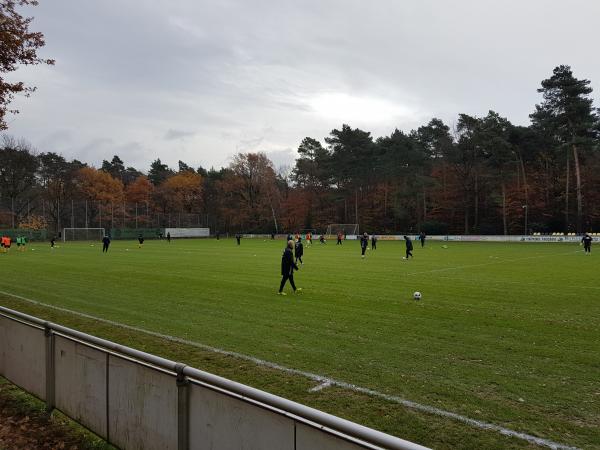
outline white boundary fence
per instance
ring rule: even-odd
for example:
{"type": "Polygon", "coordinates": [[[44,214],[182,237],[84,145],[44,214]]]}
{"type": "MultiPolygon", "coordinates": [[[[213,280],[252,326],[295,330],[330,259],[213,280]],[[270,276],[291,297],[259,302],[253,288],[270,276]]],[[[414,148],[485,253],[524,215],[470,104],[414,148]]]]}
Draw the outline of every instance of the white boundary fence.
{"type": "Polygon", "coordinates": [[[210,228],[165,228],[164,231],[164,236],[166,236],[168,232],[172,238],[189,238],[210,237],[210,228]]]}
{"type": "MultiPolygon", "coordinates": [[[[454,242],[580,242],[583,236],[573,236],[531,235],[432,235],[425,238],[428,240],[454,242]]],[[[379,240],[404,240],[403,235],[377,235],[379,240]]],[[[348,235],[347,240],[356,240],[360,237],[356,235],[348,235]]],[[[419,239],[418,235],[411,234],[407,234],[411,239],[415,241],[419,239]]],[[[594,240],[600,240],[599,236],[592,236],[594,240]]]]}
{"type": "Polygon", "coordinates": [[[422,446],[397,438],[282,398],[197,369],[86,334],[0,306],[0,375],[45,401],[49,410],[56,408],[121,449],[233,449],[328,450],[379,449],[424,450],[422,446]]]}

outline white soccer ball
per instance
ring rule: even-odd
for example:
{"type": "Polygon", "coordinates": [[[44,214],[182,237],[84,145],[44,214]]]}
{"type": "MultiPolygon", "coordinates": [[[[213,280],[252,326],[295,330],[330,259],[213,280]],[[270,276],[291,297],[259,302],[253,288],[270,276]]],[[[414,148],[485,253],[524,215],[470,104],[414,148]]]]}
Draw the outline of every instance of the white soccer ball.
{"type": "Polygon", "coordinates": [[[420,300],[422,296],[421,292],[417,291],[415,292],[414,292],[413,296],[414,300],[420,300]]]}

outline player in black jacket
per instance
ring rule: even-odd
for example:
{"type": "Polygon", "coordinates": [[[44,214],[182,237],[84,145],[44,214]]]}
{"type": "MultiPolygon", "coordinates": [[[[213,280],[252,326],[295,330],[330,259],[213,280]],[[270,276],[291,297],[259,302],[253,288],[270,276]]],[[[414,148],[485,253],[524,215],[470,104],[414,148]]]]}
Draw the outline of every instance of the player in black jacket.
{"type": "Polygon", "coordinates": [[[108,235],[105,235],[102,240],[103,244],[103,248],[102,251],[103,253],[108,252],[108,250],[110,243],[110,237],[109,239],[108,235]]]}
{"type": "Polygon", "coordinates": [[[368,246],[369,237],[366,231],[360,239],[361,251],[361,257],[364,258],[365,256],[365,252],[368,246]]]}
{"type": "Polygon", "coordinates": [[[421,231],[419,235],[419,238],[421,243],[421,247],[423,247],[425,246],[425,242],[426,238],[427,237],[425,232],[421,231]]]}
{"type": "Polygon", "coordinates": [[[299,237],[295,245],[295,260],[296,264],[299,260],[301,265],[303,265],[302,257],[303,255],[303,246],[302,239],[300,238],[299,237]]]}
{"type": "Polygon", "coordinates": [[[285,249],[282,256],[281,267],[282,280],[281,281],[279,290],[278,295],[287,295],[283,290],[285,284],[289,278],[289,280],[294,292],[298,292],[302,290],[300,288],[296,288],[293,277],[293,270],[299,270],[294,260],[293,252],[294,244],[293,240],[289,240],[285,249]]]}
{"type": "Polygon", "coordinates": [[[582,242],[584,246],[584,250],[586,254],[591,254],[591,246],[593,238],[591,237],[589,233],[586,233],[583,237],[581,241],[582,242]]]}
{"type": "Polygon", "coordinates": [[[405,235],[404,237],[406,245],[406,255],[404,259],[407,259],[407,261],[409,257],[413,257],[412,252],[413,248],[413,244],[411,239],[407,236],[405,235]]]}
{"type": "Polygon", "coordinates": [[[376,235],[372,235],[371,240],[371,250],[376,250],[377,246],[377,237],[376,235]]]}

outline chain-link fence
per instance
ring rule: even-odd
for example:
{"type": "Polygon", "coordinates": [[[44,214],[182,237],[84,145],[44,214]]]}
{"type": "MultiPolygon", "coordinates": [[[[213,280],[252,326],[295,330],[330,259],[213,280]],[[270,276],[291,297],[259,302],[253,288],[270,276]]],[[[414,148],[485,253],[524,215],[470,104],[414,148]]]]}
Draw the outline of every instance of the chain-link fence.
{"type": "Polygon", "coordinates": [[[173,211],[166,208],[158,210],[147,203],[105,203],[93,201],[76,201],[52,202],[41,199],[31,199],[26,201],[6,199],[0,202],[0,229],[15,229],[46,230],[50,233],[58,233],[64,228],[146,229],[172,227],[183,228],[202,227],[210,227],[214,222],[209,214],[200,212],[173,211]]]}

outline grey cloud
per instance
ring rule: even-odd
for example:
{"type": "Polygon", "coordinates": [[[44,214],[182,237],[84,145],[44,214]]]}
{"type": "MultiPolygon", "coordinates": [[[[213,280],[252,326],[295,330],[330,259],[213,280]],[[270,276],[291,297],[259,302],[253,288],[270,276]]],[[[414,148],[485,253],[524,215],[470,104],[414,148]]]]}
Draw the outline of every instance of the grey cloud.
{"type": "Polygon", "coordinates": [[[169,140],[181,139],[194,136],[197,133],[192,131],[177,130],[173,129],[169,129],[165,134],[164,139],[169,140]]]}
{"type": "Polygon", "coordinates": [[[600,4],[583,0],[574,0],[567,5],[557,0],[507,0],[503,2],[460,0],[451,2],[382,0],[369,3],[362,0],[278,0],[220,0],[175,0],[167,3],[118,1],[84,2],[53,0],[33,8],[34,28],[45,32],[47,44],[43,54],[58,60],[54,68],[25,68],[16,73],[39,88],[31,98],[17,100],[21,113],[11,125],[9,133],[29,139],[40,151],[64,149],[65,154],[94,162],[113,155],[117,147],[131,163],[143,169],[157,156],[174,166],[179,158],[193,165],[222,166],[235,151],[277,151],[296,148],[305,135],[321,139],[342,122],[342,118],[323,117],[307,105],[310,99],[323,93],[338,93],[381,100],[407,108],[415,114],[374,121],[357,119],[350,125],[367,128],[375,137],[398,128],[408,130],[436,115],[451,124],[459,113],[484,114],[491,108],[519,123],[526,123],[535,103],[541,101],[536,87],[559,64],[571,64],[577,77],[592,79],[597,100],[600,87],[600,60],[594,58],[596,18],[600,15],[600,4]]]}

